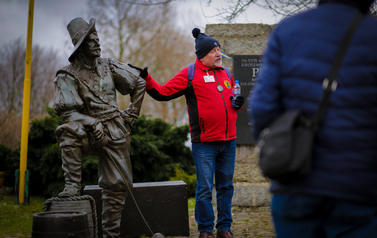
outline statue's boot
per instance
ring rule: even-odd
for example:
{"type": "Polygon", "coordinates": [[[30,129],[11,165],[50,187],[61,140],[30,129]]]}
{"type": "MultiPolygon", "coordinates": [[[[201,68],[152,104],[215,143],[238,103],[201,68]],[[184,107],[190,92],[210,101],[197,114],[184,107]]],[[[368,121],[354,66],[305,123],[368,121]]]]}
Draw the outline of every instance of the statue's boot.
{"type": "Polygon", "coordinates": [[[114,192],[109,190],[103,189],[102,192],[102,199],[103,203],[102,212],[102,223],[103,237],[120,237],[120,231],[121,217],[125,202],[126,192],[124,191],[118,192],[114,192]]]}
{"type": "Polygon", "coordinates": [[[62,152],[62,168],[64,173],[65,183],[65,187],[63,191],[58,194],[58,197],[62,197],[81,196],[81,183],[82,173],[81,169],[82,165],[81,166],[82,151],[80,147],[67,146],[61,148],[62,152]]]}

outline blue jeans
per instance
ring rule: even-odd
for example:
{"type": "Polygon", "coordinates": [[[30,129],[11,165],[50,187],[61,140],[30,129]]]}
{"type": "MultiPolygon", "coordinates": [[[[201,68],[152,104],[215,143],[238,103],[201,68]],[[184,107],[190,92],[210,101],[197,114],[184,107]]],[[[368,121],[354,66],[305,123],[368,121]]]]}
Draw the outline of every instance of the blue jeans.
{"type": "Polygon", "coordinates": [[[216,193],[217,201],[217,210],[218,216],[216,227],[217,231],[219,232],[230,229],[232,221],[231,204],[234,190],[233,183],[233,179],[235,163],[236,145],[235,139],[230,141],[203,142],[197,143],[192,143],[192,153],[196,166],[197,184],[196,193],[195,216],[199,232],[213,232],[214,224],[214,211],[211,203],[212,197],[213,181],[215,176],[216,193]]]}
{"type": "Polygon", "coordinates": [[[353,202],[333,198],[309,195],[287,194],[274,194],[271,203],[271,208],[277,237],[282,238],[286,237],[293,238],[333,238],[337,237],[346,238],[352,238],[359,237],[368,238],[377,237],[377,205],[373,205],[353,202]]]}

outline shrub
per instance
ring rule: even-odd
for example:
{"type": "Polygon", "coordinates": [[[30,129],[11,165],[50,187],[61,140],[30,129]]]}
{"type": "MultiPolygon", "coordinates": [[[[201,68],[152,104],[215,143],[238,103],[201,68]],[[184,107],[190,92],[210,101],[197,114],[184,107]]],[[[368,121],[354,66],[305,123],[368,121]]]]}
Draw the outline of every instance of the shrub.
{"type": "MultiPolygon", "coordinates": [[[[175,176],[175,167],[190,174],[194,172],[193,161],[190,150],[185,144],[188,135],[189,127],[185,126],[175,128],[160,119],[148,120],[146,116],[140,116],[132,128],[131,143],[131,156],[134,178],[134,182],[146,182],[163,181],[175,176]]],[[[64,182],[61,157],[61,151],[58,145],[54,132],[58,125],[62,123],[60,117],[56,116],[51,108],[47,108],[48,116],[42,119],[32,120],[30,130],[28,144],[28,149],[27,168],[30,173],[29,195],[56,196],[64,187],[64,182]]],[[[89,156],[82,159],[82,186],[98,184],[98,160],[97,156],[89,156]]],[[[13,151],[5,146],[0,146],[0,158],[6,158],[4,167],[7,167],[12,174],[11,183],[9,186],[14,186],[14,171],[19,168],[20,148],[18,148],[13,151]]]]}
{"type": "Polygon", "coordinates": [[[4,181],[4,186],[10,187],[8,186],[14,186],[14,180],[15,168],[17,168],[17,164],[14,160],[14,153],[11,148],[8,147],[4,145],[0,145],[0,171],[3,171],[5,176],[4,181]]]}
{"type": "Polygon", "coordinates": [[[6,161],[12,154],[12,149],[4,145],[0,145],[0,171],[5,171],[9,170],[9,166],[7,165],[6,161]]]}
{"type": "Polygon", "coordinates": [[[46,108],[49,115],[42,119],[37,119],[32,121],[29,133],[28,144],[28,150],[27,167],[30,173],[30,183],[29,187],[31,195],[38,195],[49,196],[56,195],[64,186],[63,172],[61,168],[61,154],[54,132],[58,125],[62,123],[61,118],[55,115],[51,108],[46,108]]]}
{"type": "Polygon", "coordinates": [[[191,197],[195,197],[196,183],[196,174],[188,175],[185,171],[181,170],[177,167],[175,169],[175,176],[170,178],[170,181],[176,181],[180,180],[184,181],[187,185],[187,193],[189,198],[191,197]]]}
{"type": "Polygon", "coordinates": [[[132,129],[131,140],[131,156],[134,178],[134,182],[166,181],[175,175],[175,169],[176,167],[189,173],[194,173],[194,162],[189,148],[185,144],[188,138],[189,129],[188,125],[174,128],[163,120],[159,119],[148,120],[146,116],[143,115],[137,119],[132,129]]]}

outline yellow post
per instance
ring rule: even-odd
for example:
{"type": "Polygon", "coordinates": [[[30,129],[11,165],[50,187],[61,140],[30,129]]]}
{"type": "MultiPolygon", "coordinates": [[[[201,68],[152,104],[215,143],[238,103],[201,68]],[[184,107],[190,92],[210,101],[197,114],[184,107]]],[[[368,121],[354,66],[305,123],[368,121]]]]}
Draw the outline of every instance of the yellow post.
{"type": "Polygon", "coordinates": [[[33,20],[34,8],[34,0],[29,0],[28,20],[27,39],[26,53],[25,68],[24,89],[23,96],[23,107],[22,124],[21,139],[20,162],[20,170],[19,177],[20,175],[19,184],[19,203],[24,205],[25,187],[25,173],[27,165],[28,136],[29,124],[29,117],[30,97],[31,79],[30,81],[31,69],[32,47],[33,20]]]}

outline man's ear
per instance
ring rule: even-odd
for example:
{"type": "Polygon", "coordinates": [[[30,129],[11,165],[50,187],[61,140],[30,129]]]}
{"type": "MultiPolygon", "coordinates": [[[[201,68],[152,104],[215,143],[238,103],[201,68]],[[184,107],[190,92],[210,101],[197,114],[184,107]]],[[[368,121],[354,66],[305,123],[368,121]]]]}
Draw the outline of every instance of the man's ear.
{"type": "Polygon", "coordinates": [[[199,62],[203,63],[203,58],[202,58],[198,60],[201,61],[199,62]]]}

